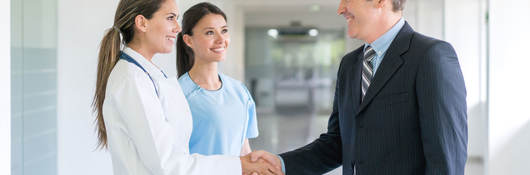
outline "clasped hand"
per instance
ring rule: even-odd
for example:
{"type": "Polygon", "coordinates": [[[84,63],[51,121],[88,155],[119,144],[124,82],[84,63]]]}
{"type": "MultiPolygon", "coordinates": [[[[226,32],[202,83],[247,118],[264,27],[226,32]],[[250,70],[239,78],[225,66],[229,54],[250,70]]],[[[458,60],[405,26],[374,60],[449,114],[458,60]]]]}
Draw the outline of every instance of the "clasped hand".
{"type": "Polygon", "coordinates": [[[242,168],[243,175],[283,175],[281,166],[281,162],[277,156],[273,154],[269,153],[265,151],[255,151],[244,156],[240,157],[242,168]]]}

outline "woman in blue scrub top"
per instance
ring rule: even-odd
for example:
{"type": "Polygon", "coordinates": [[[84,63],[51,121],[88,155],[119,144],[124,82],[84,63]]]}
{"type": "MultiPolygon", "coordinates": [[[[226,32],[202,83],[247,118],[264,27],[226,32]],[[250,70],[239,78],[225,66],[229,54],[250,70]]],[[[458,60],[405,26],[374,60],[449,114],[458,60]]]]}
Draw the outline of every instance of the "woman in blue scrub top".
{"type": "Polygon", "coordinates": [[[258,137],[258,132],[255,108],[255,104],[249,92],[243,83],[223,74],[218,71],[218,63],[226,58],[226,51],[230,40],[229,29],[227,25],[226,15],[217,7],[209,3],[199,3],[187,10],[183,16],[182,32],[177,37],[177,63],[179,82],[191,108],[193,123],[193,129],[189,145],[191,153],[197,153],[207,155],[213,155],[218,154],[239,156],[249,154],[251,150],[248,139],[258,137]]]}

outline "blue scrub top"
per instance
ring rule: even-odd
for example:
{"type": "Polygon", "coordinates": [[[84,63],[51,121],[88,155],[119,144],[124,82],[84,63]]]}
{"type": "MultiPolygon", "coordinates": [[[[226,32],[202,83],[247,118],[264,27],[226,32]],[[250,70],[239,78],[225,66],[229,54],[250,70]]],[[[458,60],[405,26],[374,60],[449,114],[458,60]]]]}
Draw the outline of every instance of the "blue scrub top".
{"type": "Polygon", "coordinates": [[[245,139],[250,138],[254,138],[258,136],[258,129],[255,109],[255,104],[249,92],[244,84],[223,74],[219,74],[222,85],[220,89],[212,91],[208,90],[202,88],[192,81],[188,73],[184,73],[178,80],[190,106],[193,120],[193,129],[189,144],[190,153],[197,153],[205,155],[220,155],[218,154],[239,156],[245,139]]]}

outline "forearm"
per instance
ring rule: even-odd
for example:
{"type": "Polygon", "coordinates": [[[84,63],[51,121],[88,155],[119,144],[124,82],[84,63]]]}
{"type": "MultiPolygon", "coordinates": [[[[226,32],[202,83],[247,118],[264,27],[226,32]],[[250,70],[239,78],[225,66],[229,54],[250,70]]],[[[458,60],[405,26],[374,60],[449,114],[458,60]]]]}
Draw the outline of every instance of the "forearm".
{"type": "Polygon", "coordinates": [[[249,144],[249,140],[247,139],[246,138],[242,146],[241,152],[241,156],[244,156],[250,153],[251,152],[252,152],[251,148],[249,144]]]}
{"type": "Polygon", "coordinates": [[[320,138],[309,144],[303,147],[296,150],[280,154],[284,162],[285,166],[285,170],[291,175],[302,174],[306,175],[315,174],[323,174],[336,168],[342,164],[342,148],[339,135],[334,135],[322,134],[320,138]]]}
{"type": "Polygon", "coordinates": [[[291,175],[300,174],[322,174],[336,168],[342,164],[342,144],[339,125],[339,120],[337,106],[335,100],[334,110],[328,123],[328,132],[320,135],[320,137],[311,143],[301,148],[280,155],[284,161],[286,171],[291,175]]]}

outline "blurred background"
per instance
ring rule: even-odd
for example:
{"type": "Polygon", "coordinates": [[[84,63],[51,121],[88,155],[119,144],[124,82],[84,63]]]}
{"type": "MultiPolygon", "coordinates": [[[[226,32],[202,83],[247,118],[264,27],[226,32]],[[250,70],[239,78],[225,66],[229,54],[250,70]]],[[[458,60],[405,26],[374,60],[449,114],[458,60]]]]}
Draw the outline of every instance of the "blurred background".
{"type": "MultiPolygon", "coordinates": [[[[112,167],[109,153],[103,150],[96,150],[96,137],[91,106],[95,83],[98,47],[105,31],[111,27],[118,0],[3,0],[0,5],[1,32],[0,63],[1,92],[0,109],[0,174],[27,175],[73,175],[112,174],[112,167]]],[[[346,20],[335,13],[340,0],[209,0],[226,12],[232,38],[227,58],[220,66],[221,71],[245,83],[257,104],[259,137],[250,141],[253,149],[262,149],[275,153],[280,153],[300,147],[312,141],[325,131],[332,105],[337,68],[342,56],[361,46],[363,42],[346,37],[346,20]]],[[[530,39],[530,0],[407,0],[403,16],[415,30],[421,33],[450,42],[456,49],[466,82],[467,92],[469,139],[466,175],[527,175],[530,170],[530,114],[527,110],[530,105],[530,80],[530,57],[527,53],[530,39]]],[[[175,53],[159,55],[153,61],[172,75],[176,74],[175,53]]],[[[181,14],[188,8],[201,1],[195,0],[177,0],[181,14]]],[[[327,174],[341,175],[341,167],[327,174]]]]}

